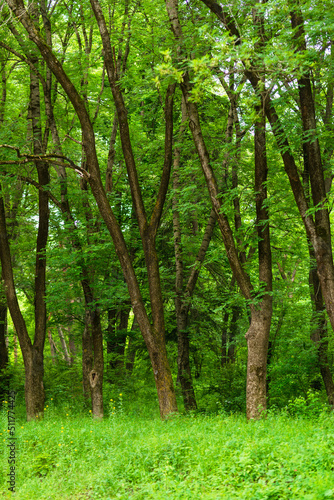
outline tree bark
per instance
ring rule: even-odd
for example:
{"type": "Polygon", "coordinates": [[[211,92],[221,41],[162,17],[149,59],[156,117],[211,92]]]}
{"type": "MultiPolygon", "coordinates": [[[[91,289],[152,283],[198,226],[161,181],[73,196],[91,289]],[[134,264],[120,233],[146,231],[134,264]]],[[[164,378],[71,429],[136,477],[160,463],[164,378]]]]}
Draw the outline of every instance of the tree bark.
{"type": "Polygon", "coordinates": [[[89,324],[90,318],[89,312],[87,309],[85,312],[85,322],[83,331],[82,336],[82,365],[83,387],[83,393],[85,401],[88,402],[91,397],[89,378],[89,375],[92,369],[93,365],[93,349],[90,322],[89,324]]]}

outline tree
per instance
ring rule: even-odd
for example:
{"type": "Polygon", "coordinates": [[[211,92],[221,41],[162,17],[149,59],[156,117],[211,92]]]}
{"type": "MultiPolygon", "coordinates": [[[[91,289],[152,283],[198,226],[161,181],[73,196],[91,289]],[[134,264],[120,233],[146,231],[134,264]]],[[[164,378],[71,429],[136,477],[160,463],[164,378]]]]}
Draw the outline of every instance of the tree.
{"type": "Polygon", "coordinates": [[[46,63],[53,73],[71,102],[80,122],[82,131],[82,139],[88,171],[82,168],[79,170],[89,183],[101,214],[112,237],[129,290],[132,306],[149,352],[157,387],[161,416],[163,417],[177,410],[175,395],[164,340],[165,330],[158,261],[155,246],[156,235],[168,186],[172,157],[172,132],[173,128],[172,117],[174,85],[169,86],[166,93],[165,108],[166,129],[165,134],[165,154],[163,172],[157,198],[150,221],[148,221],[143,202],[131,145],[126,109],[118,81],[119,77],[106,23],[99,3],[95,1],[91,3],[98,25],[103,46],[106,69],[116,108],[122,145],[134,207],[143,245],[148,276],[153,324],[150,323],[125,241],[117,220],[109,202],[102,184],[94,134],[93,126],[84,102],[60,62],[38,32],[34,28],[33,22],[22,2],[9,1],[8,5],[38,48],[46,63]]]}

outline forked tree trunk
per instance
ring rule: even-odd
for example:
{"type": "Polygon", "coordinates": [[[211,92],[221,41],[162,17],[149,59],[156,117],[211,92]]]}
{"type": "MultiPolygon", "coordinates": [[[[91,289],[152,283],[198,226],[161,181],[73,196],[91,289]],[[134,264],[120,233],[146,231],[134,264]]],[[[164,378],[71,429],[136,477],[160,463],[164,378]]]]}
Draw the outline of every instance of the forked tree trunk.
{"type": "MultiPolygon", "coordinates": [[[[221,197],[203,136],[196,104],[190,99],[191,87],[189,75],[187,71],[183,74],[183,80],[180,84],[187,107],[190,128],[206,181],[213,208],[216,214],[231,268],[245,299],[252,303],[256,298],[250,279],[243,266],[235,244],[232,231],[226,215],[221,209],[221,197]]],[[[258,419],[266,407],[266,364],[271,314],[271,298],[269,294],[265,293],[263,299],[250,307],[251,313],[251,324],[246,336],[248,348],[247,393],[247,418],[258,419]]],[[[267,169],[265,143],[265,129],[263,107],[263,98],[257,88],[258,97],[261,102],[256,108],[258,118],[255,127],[255,179],[256,201],[257,229],[259,237],[258,249],[259,269],[259,280],[266,293],[271,291],[272,284],[271,265],[271,256],[269,234],[268,214],[265,206],[267,169]]],[[[178,0],[166,0],[166,5],[173,33],[179,44],[179,54],[183,51],[182,42],[183,37],[182,28],[178,16],[178,0]]]]}
{"type": "Polygon", "coordinates": [[[97,0],[90,0],[98,24],[103,45],[106,68],[117,111],[123,152],[127,170],[130,188],[143,245],[148,275],[153,324],[150,323],[125,241],[114,213],[111,207],[102,184],[95,143],[94,130],[84,102],[68,77],[61,64],[35,28],[31,18],[20,0],[7,0],[9,6],[27,31],[31,40],[36,44],[45,60],[68,96],[79,118],[82,130],[82,139],[89,173],[82,169],[80,170],[89,181],[94,196],[101,214],[112,237],[115,247],[128,287],[133,310],[139,325],[149,353],[156,381],[161,417],[164,418],[171,412],[177,411],[176,399],[166,351],[163,309],[158,262],[155,246],[155,240],[168,187],[172,155],[173,121],[172,114],[175,85],[170,85],[167,91],[165,103],[166,126],[165,131],[165,158],[158,196],[149,222],[147,218],[143,202],[131,144],[127,118],[127,113],[118,79],[119,73],[115,65],[115,55],[111,47],[109,35],[100,4],[97,0]]]}
{"type": "MultiPolygon", "coordinates": [[[[306,194],[303,188],[297,166],[287,136],[268,92],[264,100],[264,106],[267,118],[270,124],[278,146],[296,203],[306,231],[307,236],[313,247],[317,265],[317,271],[327,312],[333,329],[334,329],[334,269],[331,244],[331,235],[329,214],[326,204],[326,192],[324,174],[321,158],[321,151],[317,134],[317,124],[315,112],[315,104],[311,86],[311,73],[307,68],[298,80],[298,85],[301,113],[301,118],[304,132],[302,140],[306,148],[310,165],[310,176],[313,204],[318,207],[313,218],[310,212],[306,194]]],[[[291,8],[290,14],[296,51],[305,53],[307,49],[303,18],[300,6],[297,1],[291,8]]],[[[222,6],[213,0],[202,0],[209,8],[225,27],[229,34],[235,37],[237,45],[241,45],[242,37],[236,24],[228,12],[223,10],[222,6]]],[[[244,73],[256,92],[260,79],[256,64],[244,60],[244,73]]],[[[331,83],[326,103],[330,103],[330,109],[326,106],[326,118],[327,122],[332,113],[331,109],[333,100],[331,83]]]]}

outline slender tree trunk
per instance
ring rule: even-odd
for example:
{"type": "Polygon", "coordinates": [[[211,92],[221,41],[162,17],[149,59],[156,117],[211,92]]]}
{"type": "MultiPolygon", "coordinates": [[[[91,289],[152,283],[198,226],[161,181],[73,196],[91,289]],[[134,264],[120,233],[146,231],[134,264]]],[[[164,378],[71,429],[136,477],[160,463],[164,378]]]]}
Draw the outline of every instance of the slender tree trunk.
{"type": "MultiPolygon", "coordinates": [[[[36,247],[35,284],[35,335],[31,353],[27,356],[26,375],[26,393],[27,415],[31,415],[36,407],[37,411],[36,416],[43,415],[44,405],[44,387],[43,383],[44,367],[43,353],[46,334],[46,304],[45,300],[46,290],[46,248],[48,236],[49,222],[49,212],[47,187],[50,181],[49,170],[48,165],[44,162],[40,161],[36,161],[36,166],[38,177],[38,181],[42,189],[38,193],[38,227],[36,247]]],[[[30,70],[30,115],[32,123],[33,143],[34,155],[45,153],[42,149],[43,140],[41,126],[41,117],[39,83],[38,78],[34,72],[30,70]]]]}
{"type": "MultiPolygon", "coordinates": [[[[184,304],[185,300],[183,287],[184,275],[181,240],[181,228],[180,217],[178,209],[178,201],[180,185],[179,184],[179,173],[181,150],[179,145],[174,152],[173,185],[174,194],[173,199],[173,215],[174,243],[176,270],[175,287],[175,304],[177,331],[178,347],[178,355],[177,360],[178,374],[177,379],[181,386],[184,405],[186,411],[197,409],[197,405],[193,385],[190,365],[189,350],[188,319],[189,304],[184,304]]],[[[179,133],[179,143],[182,139],[186,125],[186,112],[184,100],[182,98],[182,121],[179,133]]]]}
{"type": "MultiPolygon", "coordinates": [[[[238,254],[229,222],[226,215],[221,211],[221,199],[217,183],[203,136],[196,105],[190,98],[191,85],[187,70],[183,75],[183,80],[180,84],[187,107],[190,128],[206,181],[212,205],[216,215],[231,268],[243,295],[250,302],[254,300],[254,290],[249,277],[244,268],[238,254]]],[[[264,298],[258,304],[250,306],[251,316],[251,323],[246,335],[248,350],[247,379],[247,418],[252,419],[257,419],[266,408],[266,365],[268,342],[272,311],[272,303],[270,294],[265,294],[264,298]]],[[[261,105],[257,107],[259,118],[255,126],[255,178],[257,227],[259,238],[258,248],[259,254],[259,276],[260,282],[264,287],[265,292],[270,292],[272,286],[271,263],[268,216],[265,206],[267,169],[265,143],[265,132],[262,96],[261,105]]],[[[183,34],[178,15],[178,5],[177,0],[166,0],[166,5],[173,33],[179,44],[179,51],[181,54],[183,34]]]]}
{"type": "Polygon", "coordinates": [[[9,383],[9,379],[8,375],[3,373],[6,368],[7,368],[9,360],[8,355],[8,350],[6,341],[7,333],[7,305],[3,298],[0,304],[0,406],[1,408],[2,401],[6,399],[8,392],[9,383]]]}
{"type": "Polygon", "coordinates": [[[55,365],[56,363],[56,357],[57,357],[55,344],[53,339],[51,331],[49,329],[48,333],[48,337],[50,346],[50,350],[51,354],[52,364],[55,365]]]}
{"type": "Polygon", "coordinates": [[[65,360],[67,365],[70,366],[71,366],[71,359],[68,350],[66,342],[63,331],[61,326],[58,326],[57,329],[61,344],[64,355],[65,360]]]}
{"type": "Polygon", "coordinates": [[[328,340],[327,321],[325,313],[325,309],[319,279],[316,268],[312,264],[314,257],[312,249],[310,247],[310,253],[312,258],[310,271],[309,272],[309,280],[311,300],[313,301],[314,313],[312,319],[312,323],[315,327],[311,333],[311,338],[317,347],[320,372],[323,380],[327,396],[328,402],[333,409],[334,407],[334,386],[333,379],[329,364],[328,355],[328,340]]]}
{"type": "Polygon", "coordinates": [[[83,387],[83,391],[84,398],[87,402],[91,397],[89,380],[89,375],[92,369],[93,363],[93,350],[91,332],[90,317],[89,312],[90,311],[86,310],[85,315],[85,323],[83,332],[82,337],[82,365],[83,387]]]}

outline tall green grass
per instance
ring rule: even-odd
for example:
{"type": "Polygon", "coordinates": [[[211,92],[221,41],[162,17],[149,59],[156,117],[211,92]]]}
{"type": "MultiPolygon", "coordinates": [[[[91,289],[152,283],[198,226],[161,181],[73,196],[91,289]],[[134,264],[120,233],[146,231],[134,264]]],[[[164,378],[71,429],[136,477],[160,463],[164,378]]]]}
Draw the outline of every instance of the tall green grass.
{"type": "Polygon", "coordinates": [[[334,417],[327,413],[307,418],[302,416],[293,418],[283,414],[269,415],[267,419],[248,423],[243,416],[213,415],[175,416],[165,423],[156,418],[128,416],[123,411],[120,397],[110,417],[101,422],[94,422],[88,413],[80,416],[63,412],[60,417],[50,401],[44,421],[27,423],[22,421],[16,423],[17,451],[16,475],[17,479],[15,496],[7,490],[6,476],[8,472],[7,417],[5,409],[1,414],[1,469],[0,498],[26,500],[43,499],[107,499],[169,499],[236,499],[263,500],[287,499],[316,500],[334,498],[334,417]]]}

